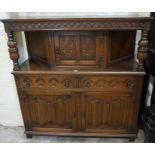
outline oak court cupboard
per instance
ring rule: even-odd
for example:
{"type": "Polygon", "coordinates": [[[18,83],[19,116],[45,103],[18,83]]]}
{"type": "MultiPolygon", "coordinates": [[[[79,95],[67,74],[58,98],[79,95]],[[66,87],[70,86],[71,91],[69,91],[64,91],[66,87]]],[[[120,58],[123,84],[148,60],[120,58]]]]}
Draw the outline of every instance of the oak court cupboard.
{"type": "Polygon", "coordinates": [[[143,81],[145,75],[144,66],[148,48],[148,34],[151,17],[147,17],[95,18],[79,18],[18,18],[2,19],[8,38],[8,43],[10,58],[13,62],[13,74],[15,79],[23,118],[25,127],[25,132],[28,139],[35,135],[49,135],[72,136],[128,137],[131,141],[136,137],[137,131],[137,124],[143,81]],[[19,54],[16,41],[13,35],[18,31],[24,31],[25,35],[28,52],[28,59],[20,65],[18,64],[19,54]],[[136,30],[141,30],[142,34],[140,39],[136,59],[134,54],[135,48],[136,30]]]}

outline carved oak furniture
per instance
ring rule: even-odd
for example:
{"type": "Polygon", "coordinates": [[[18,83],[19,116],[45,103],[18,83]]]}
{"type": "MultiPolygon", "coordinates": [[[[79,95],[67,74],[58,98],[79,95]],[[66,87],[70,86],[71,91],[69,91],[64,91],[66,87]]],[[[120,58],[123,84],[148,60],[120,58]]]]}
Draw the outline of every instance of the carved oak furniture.
{"type": "Polygon", "coordinates": [[[124,137],[135,138],[137,133],[137,117],[138,117],[143,79],[145,74],[144,65],[147,54],[148,46],[148,40],[147,38],[151,17],[134,17],[126,18],[121,18],[33,18],[24,19],[20,18],[6,19],[2,20],[5,26],[6,33],[8,34],[8,44],[10,57],[13,62],[13,73],[16,82],[20,103],[22,113],[25,126],[25,133],[29,139],[34,135],[88,136],[117,137],[124,137]],[[23,31],[25,32],[29,58],[23,64],[19,65],[18,61],[19,55],[16,42],[14,39],[14,32],[23,31]],[[138,64],[134,57],[136,30],[142,30],[142,34],[137,54],[138,64]]]}

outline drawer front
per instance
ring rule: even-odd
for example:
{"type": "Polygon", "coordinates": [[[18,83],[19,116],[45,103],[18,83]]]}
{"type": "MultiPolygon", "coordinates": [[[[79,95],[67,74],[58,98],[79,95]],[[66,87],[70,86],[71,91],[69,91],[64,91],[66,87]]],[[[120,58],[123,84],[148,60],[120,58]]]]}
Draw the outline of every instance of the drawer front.
{"type": "Polygon", "coordinates": [[[136,90],[138,86],[138,82],[143,82],[142,77],[128,76],[119,76],[111,75],[107,75],[103,76],[83,76],[85,77],[81,78],[80,85],[84,90],[91,91],[108,91],[115,91],[126,92],[132,91],[132,92],[136,90]]]}
{"type": "Polygon", "coordinates": [[[30,90],[28,89],[33,89],[46,90],[44,89],[50,90],[54,90],[54,91],[62,89],[62,90],[67,89],[72,89],[77,87],[77,79],[73,77],[69,76],[57,75],[47,75],[49,76],[43,75],[45,76],[41,75],[35,76],[29,75],[31,76],[24,76],[16,77],[16,82],[20,83],[19,84],[21,89],[25,89],[30,90]]]}
{"type": "Polygon", "coordinates": [[[20,87],[22,89],[31,90],[35,89],[42,90],[61,91],[67,90],[72,91],[83,92],[92,91],[111,92],[135,92],[138,88],[139,82],[141,86],[143,81],[143,76],[123,75],[124,76],[112,75],[87,75],[89,76],[81,75],[74,76],[60,75],[44,75],[44,77],[41,75],[34,76],[34,75],[26,75],[22,76],[18,76],[16,77],[16,81],[20,87]]]}

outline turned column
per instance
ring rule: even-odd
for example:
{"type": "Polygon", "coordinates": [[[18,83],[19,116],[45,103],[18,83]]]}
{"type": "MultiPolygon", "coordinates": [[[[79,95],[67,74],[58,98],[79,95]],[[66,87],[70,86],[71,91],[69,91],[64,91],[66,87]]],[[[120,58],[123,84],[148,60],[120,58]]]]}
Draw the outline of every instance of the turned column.
{"type": "Polygon", "coordinates": [[[17,45],[16,41],[14,40],[13,33],[12,31],[8,32],[7,33],[8,39],[8,43],[7,44],[9,48],[8,50],[10,55],[10,58],[13,62],[13,70],[16,71],[20,70],[20,67],[18,62],[19,56],[17,45]]]}
{"type": "Polygon", "coordinates": [[[150,24],[148,23],[147,22],[144,26],[144,30],[143,28],[141,38],[140,40],[138,44],[139,44],[138,50],[137,57],[139,61],[139,68],[140,70],[144,70],[144,64],[147,57],[148,47],[149,43],[148,42],[148,33],[150,24]]]}

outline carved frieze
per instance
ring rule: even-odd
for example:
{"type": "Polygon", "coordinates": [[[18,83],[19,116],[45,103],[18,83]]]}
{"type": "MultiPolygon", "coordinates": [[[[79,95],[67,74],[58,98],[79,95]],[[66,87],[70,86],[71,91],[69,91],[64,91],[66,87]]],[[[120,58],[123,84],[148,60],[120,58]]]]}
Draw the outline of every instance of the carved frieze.
{"type": "Polygon", "coordinates": [[[134,81],[129,79],[125,80],[125,85],[127,88],[134,89],[136,85],[134,81]]]}
{"type": "Polygon", "coordinates": [[[89,29],[93,29],[91,30],[98,29],[136,29],[142,29],[144,24],[143,22],[127,21],[115,21],[117,22],[111,21],[91,21],[82,20],[78,21],[67,20],[63,21],[56,20],[52,20],[50,21],[16,21],[10,22],[4,21],[6,31],[13,30],[11,31],[16,31],[33,30],[60,30],[64,29],[69,30],[74,30],[89,29]]]}
{"type": "MultiPolygon", "coordinates": [[[[82,87],[84,88],[93,89],[97,89],[103,91],[120,90],[132,90],[136,88],[136,80],[131,78],[124,78],[126,79],[118,78],[96,78],[98,79],[91,77],[93,78],[87,78],[81,81],[82,83],[82,87]]],[[[78,88],[75,83],[76,79],[67,77],[65,78],[58,78],[56,79],[55,77],[51,78],[50,77],[42,78],[32,78],[24,77],[26,78],[22,78],[21,83],[23,88],[38,88],[55,89],[60,88],[58,89],[69,88],[78,88]]]]}
{"type": "Polygon", "coordinates": [[[99,79],[95,79],[97,80],[90,79],[87,79],[83,81],[83,86],[86,88],[96,88],[103,89],[104,91],[104,87],[106,91],[107,88],[111,88],[115,89],[119,88],[123,87],[121,88],[134,89],[136,85],[136,84],[134,79],[128,79],[122,80],[121,78],[119,79],[113,78],[115,79],[107,78],[109,79],[105,78],[101,79],[103,78],[99,79]]]}
{"type": "Polygon", "coordinates": [[[53,88],[51,89],[62,88],[72,88],[74,85],[74,80],[71,78],[59,78],[61,79],[57,78],[58,79],[54,78],[50,78],[50,76],[48,77],[42,78],[38,77],[40,78],[36,78],[32,77],[32,78],[27,77],[23,78],[19,81],[21,81],[21,86],[24,88],[44,88],[48,89],[51,88],[49,89],[53,88]]]}

